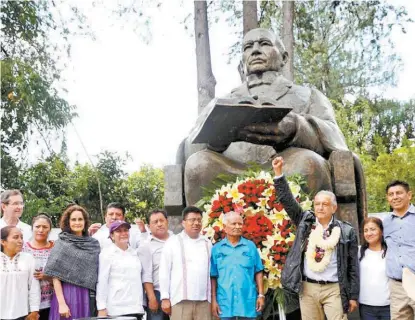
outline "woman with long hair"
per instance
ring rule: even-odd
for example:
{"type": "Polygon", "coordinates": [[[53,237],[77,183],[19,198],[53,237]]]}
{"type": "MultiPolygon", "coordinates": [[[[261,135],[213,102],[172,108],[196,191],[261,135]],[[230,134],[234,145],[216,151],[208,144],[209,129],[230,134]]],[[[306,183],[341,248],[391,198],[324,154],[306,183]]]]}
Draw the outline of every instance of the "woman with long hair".
{"type": "Polygon", "coordinates": [[[89,219],[88,214],[83,207],[76,205],[72,205],[65,210],[60,221],[60,226],[62,230],[52,250],[44,270],[44,274],[53,278],[54,294],[52,299],[49,318],[50,320],[83,318],[93,316],[94,304],[90,303],[90,297],[94,296],[98,275],[98,264],[100,249],[99,242],[88,235],[89,219]]]}
{"type": "Polygon", "coordinates": [[[32,228],[33,234],[32,239],[24,244],[23,251],[31,254],[35,259],[35,270],[34,277],[40,281],[41,294],[41,298],[39,314],[39,320],[47,320],[49,317],[50,306],[53,294],[52,278],[47,276],[43,272],[43,271],[55,242],[47,240],[52,229],[52,222],[49,216],[44,213],[40,213],[32,219],[32,228]]]}
{"type": "Polygon", "coordinates": [[[390,295],[388,283],[388,279],[386,275],[386,261],[385,257],[387,249],[387,246],[383,236],[383,225],[381,220],[376,217],[370,217],[363,220],[363,241],[359,252],[360,280],[359,308],[361,320],[390,320],[390,295]]]}
{"type": "Polygon", "coordinates": [[[1,298],[0,311],[0,319],[37,320],[39,315],[40,293],[39,281],[34,277],[35,269],[35,260],[30,254],[22,252],[23,242],[23,238],[22,231],[14,226],[6,226],[1,229],[0,276],[0,294],[1,298]]]}

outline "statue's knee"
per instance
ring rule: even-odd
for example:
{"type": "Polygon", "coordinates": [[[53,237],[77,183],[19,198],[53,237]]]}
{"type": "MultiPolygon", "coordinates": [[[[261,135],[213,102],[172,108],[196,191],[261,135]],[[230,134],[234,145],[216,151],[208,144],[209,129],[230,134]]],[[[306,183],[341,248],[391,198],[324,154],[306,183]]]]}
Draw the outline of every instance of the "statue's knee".
{"type": "Polygon", "coordinates": [[[191,155],[188,159],[185,166],[185,177],[188,179],[196,179],[202,175],[204,175],[206,171],[209,167],[211,164],[212,160],[210,155],[209,152],[204,151],[200,151],[191,155]]]}

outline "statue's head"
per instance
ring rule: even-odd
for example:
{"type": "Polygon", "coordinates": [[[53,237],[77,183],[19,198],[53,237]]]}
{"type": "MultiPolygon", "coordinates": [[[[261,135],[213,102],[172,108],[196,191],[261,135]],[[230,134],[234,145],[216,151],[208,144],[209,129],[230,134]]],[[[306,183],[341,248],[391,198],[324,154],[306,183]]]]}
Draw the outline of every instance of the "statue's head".
{"type": "Polygon", "coordinates": [[[245,75],[262,73],[268,71],[280,71],[287,61],[288,55],[282,42],[278,36],[270,30],[261,28],[250,30],[244,37],[243,42],[243,55],[242,60],[244,65],[245,75]]]}

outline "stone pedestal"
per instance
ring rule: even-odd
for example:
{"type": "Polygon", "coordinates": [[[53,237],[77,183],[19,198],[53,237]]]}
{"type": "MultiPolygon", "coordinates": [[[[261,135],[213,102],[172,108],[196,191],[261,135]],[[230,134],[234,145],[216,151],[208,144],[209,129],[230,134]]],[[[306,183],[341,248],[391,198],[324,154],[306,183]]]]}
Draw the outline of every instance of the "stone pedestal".
{"type": "Polygon", "coordinates": [[[183,189],[183,169],[182,165],[178,164],[176,165],[169,165],[164,167],[164,180],[165,184],[164,201],[164,205],[166,210],[170,216],[180,216],[183,209],[184,198],[183,189]]]}

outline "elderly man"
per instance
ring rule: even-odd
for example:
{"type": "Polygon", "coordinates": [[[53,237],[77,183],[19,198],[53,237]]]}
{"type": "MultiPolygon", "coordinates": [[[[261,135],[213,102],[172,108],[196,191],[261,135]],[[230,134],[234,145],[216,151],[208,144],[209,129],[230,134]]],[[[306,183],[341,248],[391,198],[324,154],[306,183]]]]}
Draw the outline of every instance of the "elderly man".
{"type": "Polygon", "coordinates": [[[22,215],[24,207],[23,194],[18,190],[6,190],[1,193],[1,209],[3,216],[0,220],[0,229],[7,226],[15,226],[23,232],[23,239],[26,243],[32,236],[32,230],[31,226],[19,220],[22,215]]]}
{"type": "Polygon", "coordinates": [[[223,319],[255,319],[263,309],[265,300],[263,284],[263,265],[257,249],[253,242],[242,237],[243,220],[239,213],[229,212],[223,218],[224,229],[226,233],[226,238],[215,245],[212,250],[211,263],[212,305],[212,314],[216,317],[223,319]]]}
{"type": "MultiPolygon", "coordinates": [[[[105,216],[105,224],[100,227],[92,236],[99,241],[101,247],[101,251],[111,245],[113,243],[109,237],[109,228],[114,221],[119,220],[124,220],[125,212],[125,207],[119,203],[115,202],[108,204],[105,216]]],[[[132,249],[136,249],[139,247],[141,235],[139,229],[130,229],[130,245],[132,249]]],[[[90,235],[94,230],[94,226],[98,225],[96,223],[89,228],[90,235]]]]}
{"type": "Polygon", "coordinates": [[[167,211],[160,209],[155,209],[149,213],[148,218],[151,235],[149,235],[148,239],[139,246],[138,253],[141,261],[149,261],[152,269],[152,283],[148,284],[146,288],[146,293],[148,300],[148,305],[146,309],[147,313],[147,320],[167,320],[170,318],[161,309],[159,273],[161,254],[165,244],[170,235],[169,233],[168,226],[167,211]]]}
{"type": "MultiPolygon", "coordinates": [[[[332,190],[332,182],[330,166],[327,160],[333,150],[348,150],[344,137],[336,122],[333,107],[327,98],[318,90],[294,84],[281,75],[281,70],[287,60],[288,55],[280,39],[271,31],[264,29],[253,29],[246,34],[243,41],[243,55],[242,60],[245,68],[246,80],[242,85],[232,91],[226,98],[242,99],[246,97],[262,97],[273,100],[276,106],[288,106],[294,108],[279,123],[257,123],[240,130],[238,139],[229,145],[209,145],[207,149],[193,153],[191,147],[188,142],[183,144],[178,158],[184,166],[184,182],[186,199],[188,204],[193,204],[200,200],[202,193],[200,186],[206,186],[221,173],[239,174],[245,170],[248,162],[252,161],[269,167],[271,157],[277,153],[286,159],[287,164],[285,169],[288,174],[298,173],[304,176],[307,180],[307,186],[311,191],[326,190],[332,190]]],[[[213,100],[199,116],[201,120],[215,104],[213,100]]]]}
{"type": "Polygon", "coordinates": [[[334,216],[337,206],[335,195],[329,191],[319,191],[314,198],[314,212],[308,211],[303,211],[292,195],[291,191],[282,171],[284,160],[280,156],[271,161],[275,175],[275,188],[281,203],[288,214],[297,227],[296,236],[293,246],[288,256],[282,275],[282,283],[285,289],[299,294],[302,319],[319,320],[334,320],[347,319],[347,313],[356,310],[359,291],[359,281],[357,256],[358,246],[356,232],[350,224],[337,220],[334,216]]]}
{"type": "Polygon", "coordinates": [[[412,194],[408,183],[403,181],[396,180],[389,183],[386,188],[386,198],[394,211],[383,220],[384,228],[384,235],[388,248],[386,255],[386,271],[387,275],[390,279],[389,283],[391,294],[391,316],[392,320],[411,320],[415,319],[415,301],[409,297],[402,285],[403,271],[405,267],[410,272],[415,273],[415,235],[414,231],[415,225],[415,207],[411,204],[412,194]]]}
{"type": "Polygon", "coordinates": [[[193,206],[185,207],[182,213],[182,224],[184,229],[180,234],[170,237],[164,246],[161,257],[159,273],[160,291],[162,302],[162,310],[167,314],[171,315],[172,320],[211,320],[211,309],[210,305],[211,297],[210,272],[211,242],[205,237],[200,234],[202,226],[202,211],[198,208],[193,206]]]}

